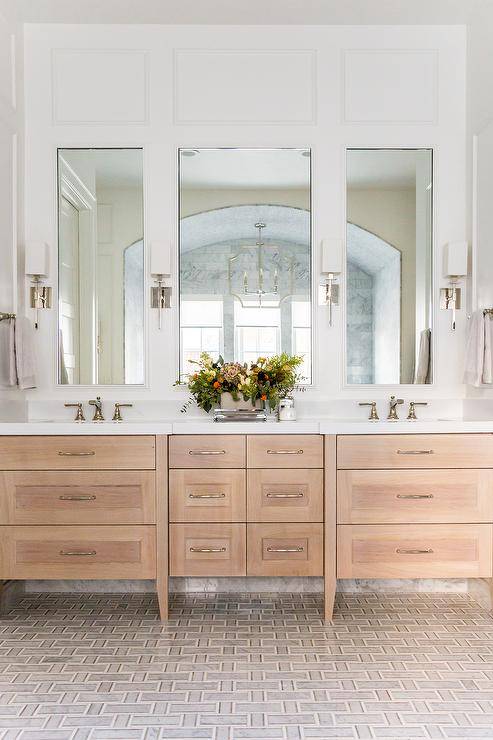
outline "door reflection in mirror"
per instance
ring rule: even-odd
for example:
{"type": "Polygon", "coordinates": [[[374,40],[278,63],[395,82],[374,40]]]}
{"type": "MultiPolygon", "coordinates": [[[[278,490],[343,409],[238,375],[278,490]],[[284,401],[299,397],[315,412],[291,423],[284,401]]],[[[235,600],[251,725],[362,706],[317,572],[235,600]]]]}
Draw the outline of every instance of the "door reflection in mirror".
{"type": "Polygon", "coordinates": [[[144,384],[144,280],[143,161],[141,149],[60,149],[58,153],[58,245],[59,267],[59,361],[58,382],[63,384],[144,384]]]}
{"type": "Polygon", "coordinates": [[[432,382],[432,153],[430,149],[353,149],[347,151],[347,198],[346,281],[346,371],[348,384],[424,384],[432,382]]]}

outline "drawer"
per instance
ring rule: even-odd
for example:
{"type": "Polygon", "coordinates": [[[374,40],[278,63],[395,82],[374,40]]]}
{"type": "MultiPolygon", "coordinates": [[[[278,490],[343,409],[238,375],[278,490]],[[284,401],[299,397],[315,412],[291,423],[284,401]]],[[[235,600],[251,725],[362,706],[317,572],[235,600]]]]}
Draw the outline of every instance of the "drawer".
{"type": "Polygon", "coordinates": [[[169,471],[169,498],[170,522],[244,522],[246,517],[246,471],[230,469],[195,469],[181,470],[175,469],[169,471]]]}
{"type": "Polygon", "coordinates": [[[376,523],[468,523],[493,521],[493,470],[408,470],[338,471],[337,506],[337,523],[357,524],[376,523]]]}
{"type": "Polygon", "coordinates": [[[49,471],[25,472],[7,471],[0,474],[0,525],[41,524],[155,524],[155,471],[127,471],[123,473],[114,471],[90,472],[49,471]]]}
{"type": "Polygon", "coordinates": [[[426,524],[418,526],[403,524],[399,525],[339,525],[337,529],[337,577],[342,578],[433,578],[490,577],[492,573],[492,524],[426,524]]]}
{"type": "Polygon", "coordinates": [[[247,478],[247,518],[249,522],[323,522],[323,470],[305,469],[257,469],[248,471],[247,478]]]}
{"type": "Polygon", "coordinates": [[[151,436],[68,436],[20,436],[2,437],[0,445],[0,470],[83,470],[126,469],[155,469],[155,438],[151,436]]]}
{"type": "Polygon", "coordinates": [[[323,468],[323,438],[319,435],[265,435],[248,435],[247,440],[247,464],[249,468],[323,468]]]}
{"type": "Polygon", "coordinates": [[[63,526],[0,526],[0,579],[152,579],[156,577],[156,528],[152,526],[63,526]]]}
{"type": "Polygon", "coordinates": [[[421,434],[397,435],[367,435],[339,436],[337,444],[337,465],[339,469],[429,468],[486,468],[493,467],[493,434],[439,434],[427,435],[421,434]]]}
{"type": "Polygon", "coordinates": [[[170,576],[246,576],[246,524],[170,524],[169,546],[170,576]]]}
{"type": "Polygon", "coordinates": [[[247,524],[247,575],[252,576],[323,576],[323,524],[310,524],[286,523],[284,524],[247,524]]]}
{"type": "Polygon", "coordinates": [[[169,445],[169,468],[245,468],[245,437],[241,435],[189,435],[179,436],[170,436],[169,445]]]}

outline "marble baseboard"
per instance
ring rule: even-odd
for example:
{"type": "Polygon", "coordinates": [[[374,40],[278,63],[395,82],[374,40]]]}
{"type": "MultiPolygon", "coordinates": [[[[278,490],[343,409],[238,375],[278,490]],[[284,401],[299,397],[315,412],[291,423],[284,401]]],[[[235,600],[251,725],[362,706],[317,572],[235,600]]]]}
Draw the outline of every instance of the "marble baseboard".
{"type": "MultiPolygon", "coordinates": [[[[321,593],[323,589],[323,579],[316,577],[290,577],[281,578],[232,577],[228,578],[170,578],[170,593],[192,593],[196,592],[209,593],[257,593],[268,592],[291,593],[321,593]]],[[[391,592],[411,593],[466,592],[478,593],[478,601],[485,588],[477,580],[457,579],[359,579],[355,580],[339,580],[337,586],[337,591],[345,593],[386,593],[391,592]]],[[[72,592],[89,593],[151,593],[155,591],[155,584],[153,580],[109,580],[95,581],[73,580],[34,580],[25,582],[25,592],[30,593],[68,593],[72,592]]],[[[485,592],[482,598],[486,604],[485,592]]]]}

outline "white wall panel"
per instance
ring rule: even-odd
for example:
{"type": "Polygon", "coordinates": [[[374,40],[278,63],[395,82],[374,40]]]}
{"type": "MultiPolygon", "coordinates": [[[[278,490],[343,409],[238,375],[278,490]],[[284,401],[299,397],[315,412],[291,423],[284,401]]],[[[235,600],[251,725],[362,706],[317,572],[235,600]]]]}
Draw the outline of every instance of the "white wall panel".
{"type": "Polygon", "coordinates": [[[344,55],[344,122],[350,123],[437,123],[438,102],[437,98],[438,90],[438,54],[432,50],[370,50],[345,50],[344,55]]]}
{"type": "Polygon", "coordinates": [[[147,82],[146,53],[138,50],[54,49],[52,56],[53,116],[55,124],[145,124],[148,120],[147,82]]]}
{"type": "Polygon", "coordinates": [[[179,124],[221,123],[240,124],[264,123],[285,125],[315,123],[315,90],[316,56],[314,51],[272,50],[239,51],[227,50],[191,50],[183,49],[175,51],[175,80],[174,84],[175,122],[179,124]]]}

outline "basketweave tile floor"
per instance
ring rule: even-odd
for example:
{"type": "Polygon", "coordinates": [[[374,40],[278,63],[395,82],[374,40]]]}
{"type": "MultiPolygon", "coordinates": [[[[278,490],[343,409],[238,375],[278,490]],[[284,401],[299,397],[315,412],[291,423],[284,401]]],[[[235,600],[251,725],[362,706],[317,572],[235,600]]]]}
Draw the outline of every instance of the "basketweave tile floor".
{"type": "Polygon", "coordinates": [[[340,738],[493,738],[493,617],[465,594],[357,595],[340,595],[333,626],[322,622],[320,595],[175,595],[170,619],[167,624],[160,624],[153,595],[79,595],[24,596],[0,621],[0,739],[5,740],[112,740],[173,738],[214,740],[340,738]]]}

